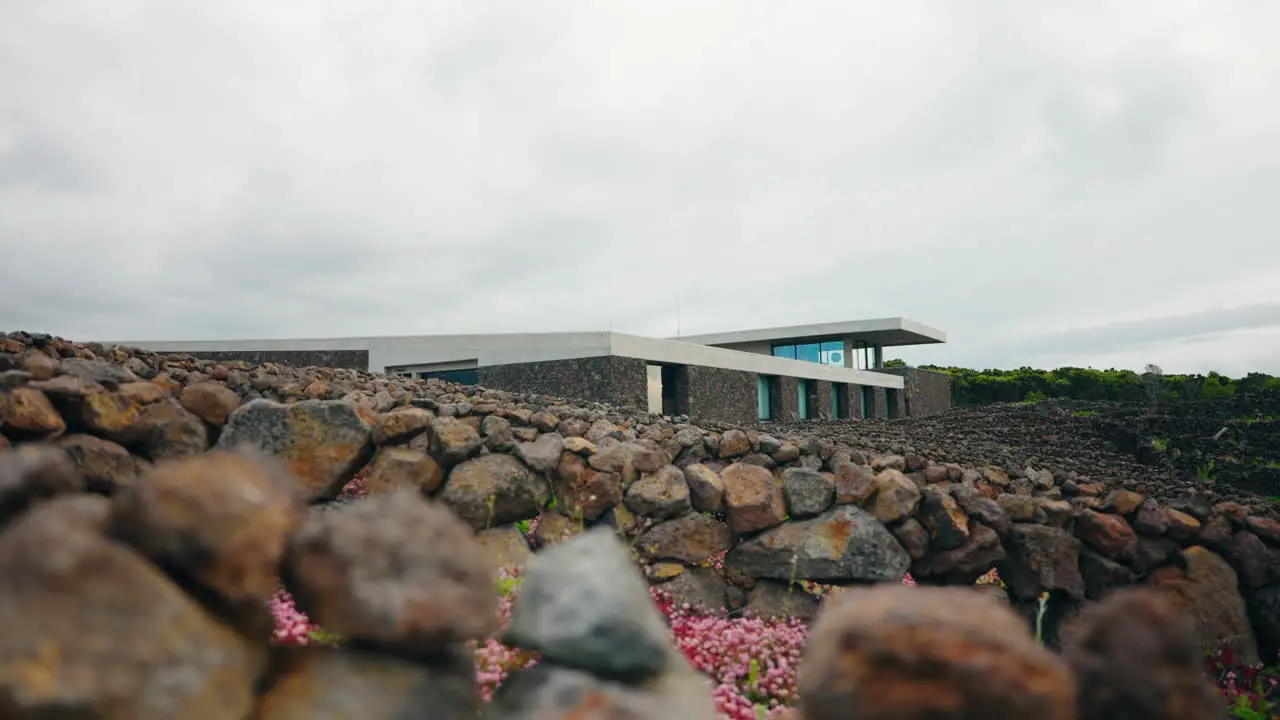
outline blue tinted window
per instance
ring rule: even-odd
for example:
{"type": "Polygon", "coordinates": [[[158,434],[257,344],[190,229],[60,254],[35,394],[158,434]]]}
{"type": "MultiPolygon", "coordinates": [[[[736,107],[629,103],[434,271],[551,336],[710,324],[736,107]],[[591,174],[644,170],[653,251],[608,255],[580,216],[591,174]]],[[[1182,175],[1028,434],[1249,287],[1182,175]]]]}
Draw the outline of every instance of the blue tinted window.
{"type": "Polygon", "coordinates": [[[773,346],[773,356],[780,357],[791,359],[796,359],[796,346],[792,345],[773,346]]]}
{"type": "Polygon", "coordinates": [[[821,359],[821,354],[820,345],[816,343],[797,345],[795,348],[797,360],[815,363],[819,363],[821,359]]]}
{"type": "Polygon", "coordinates": [[[808,398],[807,385],[808,381],[804,379],[798,379],[797,385],[798,387],[798,411],[800,419],[808,419],[808,398]]]}
{"type": "Polygon", "coordinates": [[[845,366],[845,357],[843,349],[843,342],[839,341],[827,341],[820,344],[821,356],[819,361],[823,364],[837,366],[845,366]]]}

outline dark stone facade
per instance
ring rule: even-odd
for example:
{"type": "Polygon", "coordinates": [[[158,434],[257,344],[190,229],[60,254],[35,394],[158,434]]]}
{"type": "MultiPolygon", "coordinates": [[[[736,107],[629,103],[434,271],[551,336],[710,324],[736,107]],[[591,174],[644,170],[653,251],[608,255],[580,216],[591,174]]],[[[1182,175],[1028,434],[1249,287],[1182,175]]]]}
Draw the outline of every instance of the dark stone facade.
{"type": "Polygon", "coordinates": [[[318,367],[347,368],[363,370],[369,370],[369,352],[366,350],[264,351],[206,351],[185,353],[197,358],[225,362],[241,361],[253,364],[272,363],[297,367],[318,367]]]}
{"type": "Polygon", "coordinates": [[[479,384],[490,388],[607,403],[644,409],[648,406],[647,364],[643,360],[612,356],[500,365],[478,368],[479,384]]]}
{"type": "Polygon", "coordinates": [[[951,408],[951,390],[950,379],[945,373],[910,367],[883,368],[877,371],[900,376],[904,379],[903,406],[902,416],[916,417],[940,414],[951,408]]]}
{"type": "Polygon", "coordinates": [[[815,419],[835,419],[835,414],[833,405],[832,388],[833,384],[829,381],[815,380],[808,381],[816,388],[816,403],[813,403],[810,410],[815,419]]]}
{"type": "Polygon", "coordinates": [[[887,401],[885,388],[876,386],[872,388],[873,394],[871,413],[871,418],[885,418],[888,416],[887,409],[887,401]]]}
{"type": "Polygon", "coordinates": [[[791,422],[799,420],[798,385],[797,379],[793,377],[780,376],[774,378],[771,382],[770,400],[772,416],[772,420],[780,422],[791,422]]]}
{"type": "Polygon", "coordinates": [[[842,383],[836,385],[840,396],[840,401],[847,414],[843,417],[849,419],[861,419],[862,415],[861,410],[861,398],[862,386],[855,384],[846,384],[842,383]]]}
{"type": "Polygon", "coordinates": [[[685,379],[685,404],[687,414],[692,418],[714,420],[737,424],[752,424],[758,420],[758,386],[757,375],[753,373],[700,366],[688,366],[682,374],[685,379]]]}

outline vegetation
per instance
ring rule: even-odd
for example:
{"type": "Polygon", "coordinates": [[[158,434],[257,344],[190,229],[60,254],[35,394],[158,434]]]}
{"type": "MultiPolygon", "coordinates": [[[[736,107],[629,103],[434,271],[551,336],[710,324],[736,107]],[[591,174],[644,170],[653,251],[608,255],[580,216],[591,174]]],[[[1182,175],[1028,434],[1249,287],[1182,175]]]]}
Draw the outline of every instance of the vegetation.
{"type": "MultiPolygon", "coordinates": [[[[1128,370],[1065,367],[1051,370],[1024,367],[1013,370],[979,370],[957,367],[925,365],[921,368],[947,373],[951,380],[953,404],[964,407],[1001,402],[1007,403],[1030,402],[1050,398],[1099,401],[1154,402],[1165,400],[1227,397],[1236,393],[1258,390],[1280,390],[1280,378],[1260,373],[1251,373],[1242,378],[1234,379],[1216,372],[1205,374],[1165,374],[1156,366],[1150,365],[1141,373],[1128,370]]],[[[902,361],[886,361],[885,366],[902,366],[902,361]]]]}

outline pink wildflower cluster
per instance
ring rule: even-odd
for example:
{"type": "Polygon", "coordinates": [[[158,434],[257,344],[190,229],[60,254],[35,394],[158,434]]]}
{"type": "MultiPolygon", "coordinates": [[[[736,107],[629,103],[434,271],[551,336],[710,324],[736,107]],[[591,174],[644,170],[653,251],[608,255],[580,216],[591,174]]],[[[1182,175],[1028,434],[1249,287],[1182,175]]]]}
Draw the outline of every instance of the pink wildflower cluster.
{"type": "Polygon", "coordinates": [[[1219,694],[1230,703],[1230,716],[1240,718],[1280,718],[1280,666],[1268,668],[1261,665],[1246,665],[1238,661],[1231,650],[1223,649],[1211,655],[1208,662],[1210,676],[1217,680],[1219,694]]]}
{"type": "Polygon", "coordinates": [[[287,645],[312,645],[313,637],[318,628],[312,624],[306,614],[298,609],[292,596],[281,587],[268,602],[268,608],[274,620],[275,628],[272,638],[276,643],[287,645]]]}
{"type": "Polygon", "coordinates": [[[654,600],[669,621],[674,643],[695,668],[711,678],[715,686],[713,693],[720,713],[731,720],[758,720],[757,707],[765,708],[769,717],[775,717],[796,699],[796,671],[806,643],[807,628],[803,621],[793,618],[767,620],[753,617],[731,618],[720,612],[711,612],[674,602],[668,594],[653,589],[654,600]]]}
{"type": "Polygon", "coordinates": [[[489,637],[474,646],[478,690],[483,702],[489,702],[497,688],[503,683],[511,672],[531,667],[536,664],[538,658],[536,654],[509,647],[498,640],[498,634],[509,626],[511,609],[521,581],[522,569],[518,568],[501,568],[496,579],[499,591],[499,633],[489,637]]]}

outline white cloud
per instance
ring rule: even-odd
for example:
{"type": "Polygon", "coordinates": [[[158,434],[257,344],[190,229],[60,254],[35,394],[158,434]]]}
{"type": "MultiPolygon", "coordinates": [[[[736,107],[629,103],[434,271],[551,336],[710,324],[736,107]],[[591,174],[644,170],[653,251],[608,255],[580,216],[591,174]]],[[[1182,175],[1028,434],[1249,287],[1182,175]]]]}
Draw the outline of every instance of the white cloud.
{"type": "Polygon", "coordinates": [[[1090,0],[1058,8],[1040,4],[832,1],[788,5],[771,2],[386,2],[375,7],[339,2],[68,0],[57,3],[0,3],[0,327],[54,332],[73,338],[210,338],[606,328],[652,335],[674,334],[677,297],[685,333],[902,314],[948,331],[951,344],[903,351],[908,360],[1007,367],[1051,362],[1280,371],[1275,323],[1239,331],[1164,337],[1156,343],[1070,334],[1079,329],[1179,317],[1217,307],[1225,325],[1243,309],[1274,301],[1280,282],[1280,216],[1271,208],[1280,179],[1280,51],[1271,38],[1280,6],[1243,0],[1202,0],[1148,5],[1090,0]],[[1068,353],[1037,347],[1062,332],[1073,339],[1068,353]]]}

